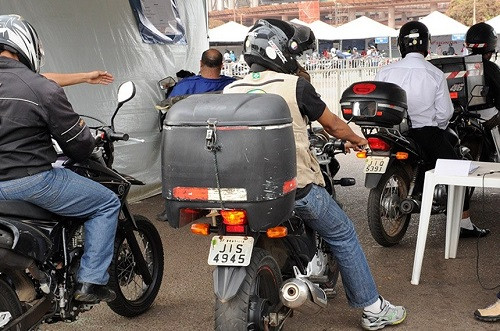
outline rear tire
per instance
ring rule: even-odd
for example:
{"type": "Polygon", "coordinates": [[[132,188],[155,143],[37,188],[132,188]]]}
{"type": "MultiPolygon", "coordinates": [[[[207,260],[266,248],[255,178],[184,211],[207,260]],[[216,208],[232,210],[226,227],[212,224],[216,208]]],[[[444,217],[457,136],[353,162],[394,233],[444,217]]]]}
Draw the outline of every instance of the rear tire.
{"type": "Polygon", "coordinates": [[[408,175],[403,169],[397,166],[390,166],[380,180],[376,187],[370,190],[368,201],[368,222],[371,234],[376,241],[382,246],[389,247],[398,244],[405,234],[412,214],[403,214],[399,207],[402,200],[407,198],[410,182],[408,175]]]}
{"type": "MultiPolygon", "coordinates": [[[[256,247],[253,251],[250,263],[246,268],[247,273],[243,282],[236,296],[224,303],[216,298],[215,307],[215,329],[221,331],[265,330],[263,317],[268,315],[272,308],[280,304],[279,292],[282,281],[281,273],[278,265],[274,258],[265,250],[256,247]]],[[[269,327],[268,330],[274,330],[269,327]]]]}
{"type": "MultiPolygon", "coordinates": [[[[11,316],[10,321],[14,320],[21,315],[23,310],[20,302],[15,291],[8,283],[1,279],[0,280],[0,312],[9,312],[11,316]]],[[[18,325],[14,330],[22,330],[21,325],[18,325]]],[[[0,329],[4,329],[1,326],[0,329]]]]}
{"type": "Polygon", "coordinates": [[[140,315],[150,308],[158,293],[161,285],[164,267],[164,259],[162,242],[159,234],[156,228],[146,217],[139,215],[134,215],[137,226],[134,233],[147,265],[152,278],[151,284],[146,285],[136,267],[135,259],[123,233],[118,233],[115,242],[115,251],[112,263],[110,269],[110,274],[109,287],[115,291],[117,295],[116,299],[108,303],[109,307],[116,313],[122,316],[129,317],[140,315]]]}

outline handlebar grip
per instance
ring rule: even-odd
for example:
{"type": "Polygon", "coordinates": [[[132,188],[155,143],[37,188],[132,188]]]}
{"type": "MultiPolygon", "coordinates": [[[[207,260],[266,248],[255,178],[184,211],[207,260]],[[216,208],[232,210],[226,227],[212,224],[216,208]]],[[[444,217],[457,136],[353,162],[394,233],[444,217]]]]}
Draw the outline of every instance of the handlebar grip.
{"type": "Polygon", "coordinates": [[[129,139],[129,135],[126,133],[114,132],[110,134],[109,133],[109,138],[113,141],[123,140],[124,141],[128,141],[129,139]]]}

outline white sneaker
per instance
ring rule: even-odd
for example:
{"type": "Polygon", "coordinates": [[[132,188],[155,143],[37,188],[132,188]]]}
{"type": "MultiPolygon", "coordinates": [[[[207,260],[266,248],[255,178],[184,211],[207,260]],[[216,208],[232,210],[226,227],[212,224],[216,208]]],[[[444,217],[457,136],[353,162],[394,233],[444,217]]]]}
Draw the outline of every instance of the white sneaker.
{"type": "Polygon", "coordinates": [[[395,325],[403,322],[406,316],[406,309],[402,306],[394,306],[388,301],[381,297],[381,312],[375,313],[365,310],[363,312],[361,322],[361,326],[366,330],[378,330],[383,328],[387,325],[395,325]]]}

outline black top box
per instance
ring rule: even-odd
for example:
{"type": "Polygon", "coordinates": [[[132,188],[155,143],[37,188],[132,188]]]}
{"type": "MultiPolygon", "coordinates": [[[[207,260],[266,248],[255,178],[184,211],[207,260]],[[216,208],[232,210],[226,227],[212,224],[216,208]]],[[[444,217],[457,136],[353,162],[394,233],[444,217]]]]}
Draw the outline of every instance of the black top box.
{"type": "Polygon", "coordinates": [[[280,224],[290,216],[293,210],[296,184],[296,155],[291,113],[283,97],[272,94],[206,94],[204,95],[193,95],[175,104],[166,115],[162,135],[162,194],[166,201],[167,219],[173,227],[180,227],[192,221],[184,215],[182,209],[245,209],[250,227],[255,232],[280,224]]]}
{"type": "Polygon", "coordinates": [[[482,55],[472,55],[464,57],[460,56],[438,58],[429,60],[433,65],[442,70],[446,78],[451,99],[466,109],[470,107],[479,108],[486,105],[487,101],[483,90],[485,86],[484,69],[482,59],[482,55]]]}
{"type": "Polygon", "coordinates": [[[402,88],[395,84],[386,82],[374,81],[363,81],[353,84],[343,92],[340,102],[343,118],[348,121],[352,121],[359,125],[374,125],[388,127],[400,124],[407,115],[407,100],[406,93],[402,88]]]}

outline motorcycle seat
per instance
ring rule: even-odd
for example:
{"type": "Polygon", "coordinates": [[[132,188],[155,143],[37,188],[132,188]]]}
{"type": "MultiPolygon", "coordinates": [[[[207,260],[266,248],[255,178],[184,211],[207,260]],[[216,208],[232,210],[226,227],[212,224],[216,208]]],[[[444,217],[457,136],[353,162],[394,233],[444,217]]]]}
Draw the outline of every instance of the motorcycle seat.
{"type": "Polygon", "coordinates": [[[57,218],[57,215],[40,207],[33,204],[29,202],[18,200],[0,200],[0,216],[19,217],[31,219],[48,220],[53,220],[57,218]]]}

